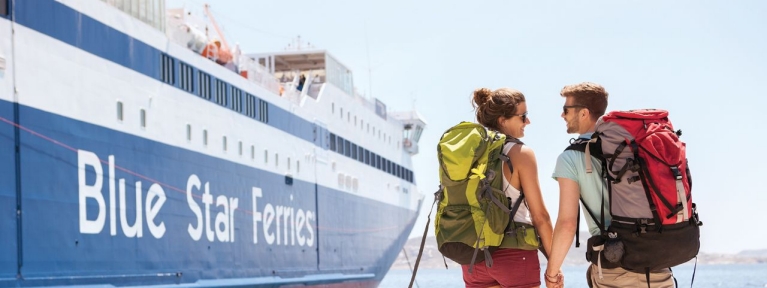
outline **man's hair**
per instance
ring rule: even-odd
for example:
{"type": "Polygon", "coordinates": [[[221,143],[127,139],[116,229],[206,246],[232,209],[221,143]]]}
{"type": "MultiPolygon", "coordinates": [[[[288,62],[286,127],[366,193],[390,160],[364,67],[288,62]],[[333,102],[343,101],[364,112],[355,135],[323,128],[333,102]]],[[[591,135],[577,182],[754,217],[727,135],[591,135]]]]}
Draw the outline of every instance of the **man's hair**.
{"type": "Polygon", "coordinates": [[[605,113],[608,103],[608,94],[604,88],[598,84],[590,82],[583,82],[578,84],[568,85],[563,88],[559,94],[563,97],[572,97],[574,100],[574,105],[581,105],[586,107],[589,111],[593,120],[595,121],[605,113]]]}

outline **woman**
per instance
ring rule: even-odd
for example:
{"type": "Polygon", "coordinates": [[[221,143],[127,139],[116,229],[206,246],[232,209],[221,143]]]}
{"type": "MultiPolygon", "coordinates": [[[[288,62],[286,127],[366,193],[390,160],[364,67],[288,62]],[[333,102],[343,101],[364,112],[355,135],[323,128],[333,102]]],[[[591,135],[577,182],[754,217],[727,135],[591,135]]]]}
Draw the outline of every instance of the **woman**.
{"type": "MultiPolygon", "coordinates": [[[[520,196],[520,191],[523,191],[525,204],[520,206],[513,218],[514,222],[520,225],[533,225],[540,236],[545,251],[550,251],[552,240],[552,224],[547,210],[544,205],[538,179],[537,164],[533,151],[527,146],[509,141],[504,147],[503,152],[511,158],[513,173],[504,164],[503,171],[504,178],[503,185],[504,192],[514,203],[520,196]]],[[[504,244],[492,254],[493,266],[488,268],[484,263],[477,263],[472,273],[468,273],[469,265],[462,265],[463,277],[467,288],[508,287],[540,287],[540,269],[537,250],[527,250],[516,248],[504,248],[504,244]]],[[[530,122],[524,95],[518,90],[503,88],[492,91],[486,88],[481,88],[474,91],[473,104],[476,109],[477,121],[487,128],[504,133],[507,137],[520,138],[524,137],[524,129],[530,122]]]]}

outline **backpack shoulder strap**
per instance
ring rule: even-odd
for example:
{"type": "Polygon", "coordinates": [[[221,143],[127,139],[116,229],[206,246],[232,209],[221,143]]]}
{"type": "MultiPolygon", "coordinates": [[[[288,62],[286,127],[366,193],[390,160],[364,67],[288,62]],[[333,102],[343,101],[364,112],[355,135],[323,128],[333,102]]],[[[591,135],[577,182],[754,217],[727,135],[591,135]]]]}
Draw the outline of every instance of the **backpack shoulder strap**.
{"type": "MultiPolygon", "coordinates": [[[[510,157],[503,152],[504,149],[501,149],[500,152],[499,158],[506,164],[511,174],[514,171],[513,166],[511,162],[510,157]]],[[[504,144],[504,148],[508,143],[513,143],[523,145],[525,144],[520,140],[516,138],[509,136],[507,136],[504,144]]]]}
{"type": "MultiPolygon", "coordinates": [[[[600,142],[597,133],[590,139],[585,139],[581,138],[575,139],[571,139],[570,144],[564,151],[573,150],[585,153],[584,159],[587,173],[592,173],[591,160],[591,156],[593,156],[602,162],[602,176],[604,176],[606,169],[600,142]]],[[[600,218],[603,219],[600,221],[586,204],[582,197],[578,197],[589,216],[597,225],[604,234],[606,230],[604,218],[604,196],[602,199],[601,209],[602,213],[600,218]]],[[[576,232],[576,247],[579,247],[579,233],[576,232]]],[[[580,216],[578,216],[576,231],[580,230],[580,216]]],[[[580,205],[579,207],[579,215],[580,213],[580,205]]]]}
{"type": "MultiPolygon", "coordinates": [[[[442,200],[443,194],[443,187],[440,185],[438,190],[434,193],[435,199],[429,211],[430,211],[427,217],[427,221],[421,242],[419,248],[419,250],[415,264],[415,266],[413,269],[412,275],[409,287],[412,288],[418,269],[419,264],[422,257],[426,238],[430,222],[430,218],[434,205],[442,200]]],[[[447,265],[445,261],[445,266],[447,270],[447,265]]],[[[444,262],[444,255],[443,260],[444,262]]]]}

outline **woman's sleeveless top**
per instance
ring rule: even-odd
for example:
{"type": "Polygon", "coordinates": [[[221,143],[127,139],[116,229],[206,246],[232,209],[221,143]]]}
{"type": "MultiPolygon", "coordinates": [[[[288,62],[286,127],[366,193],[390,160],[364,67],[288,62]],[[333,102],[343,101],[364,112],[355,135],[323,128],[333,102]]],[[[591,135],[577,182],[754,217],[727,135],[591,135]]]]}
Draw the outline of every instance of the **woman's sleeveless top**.
{"type": "MultiPolygon", "coordinates": [[[[520,205],[513,219],[515,222],[520,223],[532,224],[530,213],[526,201],[523,201],[520,205]]],[[[503,179],[503,191],[507,197],[511,198],[511,204],[515,203],[520,196],[520,191],[515,188],[511,185],[505,176],[503,179]]],[[[513,146],[517,144],[517,143],[510,142],[504,145],[503,152],[506,156],[513,146]]],[[[502,170],[508,170],[508,167],[504,163],[502,170]]]]}

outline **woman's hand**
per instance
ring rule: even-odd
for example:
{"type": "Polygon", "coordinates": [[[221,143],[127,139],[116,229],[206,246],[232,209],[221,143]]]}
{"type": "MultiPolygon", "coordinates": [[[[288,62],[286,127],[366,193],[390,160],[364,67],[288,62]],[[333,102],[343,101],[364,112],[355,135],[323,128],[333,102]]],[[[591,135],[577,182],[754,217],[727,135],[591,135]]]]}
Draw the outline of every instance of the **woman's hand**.
{"type": "Polygon", "coordinates": [[[548,273],[544,272],[544,276],[545,282],[547,288],[564,288],[564,276],[561,272],[561,269],[560,272],[555,275],[549,275],[548,273]]]}

